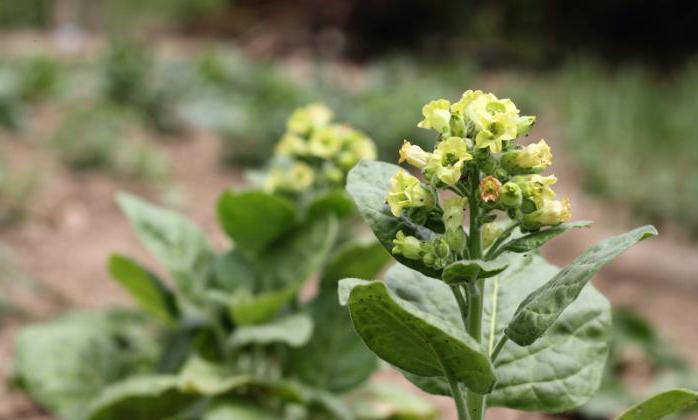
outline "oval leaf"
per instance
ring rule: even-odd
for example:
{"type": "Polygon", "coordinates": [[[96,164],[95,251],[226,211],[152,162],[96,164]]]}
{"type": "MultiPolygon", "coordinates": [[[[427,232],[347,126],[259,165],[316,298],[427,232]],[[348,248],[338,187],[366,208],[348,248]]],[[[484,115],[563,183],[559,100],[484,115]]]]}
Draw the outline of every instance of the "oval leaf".
{"type": "MultiPolygon", "coordinates": [[[[353,199],[360,213],[365,221],[373,231],[380,243],[391,253],[393,242],[398,231],[402,230],[407,235],[412,235],[422,240],[431,240],[436,234],[423,226],[418,225],[403,216],[395,217],[390,213],[386,200],[389,188],[389,180],[401,167],[383,162],[361,161],[349,172],[347,180],[347,190],[353,199]]],[[[424,265],[419,261],[408,259],[401,255],[394,255],[395,259],[407,266],[415,269],[431,277],[440,278],[440,272],[424,265]]]]}
{"type": "Polygon", "coordinates": [[[492,261],[474,260],[465,260],[457,261],[444,268],[442,276],[443,281],[451,285],[458,285],[470,283],[477,279],[488,278],[497,275],[506,269],[508,264],[506,259],[500,258],[492,261]]]}
{"type": "Polygon", "coordinates": [[[673,389],[658,394],[634,406],[615,418],[615,420],[655,420],[693,406],[698,405],[698,393],[696,392],[684,389],[673,389]]]}
{"type": "Polygon", "coordinates": [[[348,300],[348,304],[354,327],[370,349],[384,360],[404,370],[423,376],[443,376],[448,375],[465,384],[472,391],[485,394],[491,391],[495,380],[492,366],[487,357],[479,350],[480,346],[472,338],[436,316],[426,312],[390,293],[383,282],[374,281],[367,284],[358,284],[352,289],[348,300]]]}
{"type": "Polygon", "coordinates": [[[251,326],[244,326],[236,329],[228,340],[228,345],[234,348],[243,347],[249,345],[267,345],[273,343],[282,343],[294,347],[298,347],[304,345],[310,338],[313,331],[313,321],[308,315],[302,314],[296,314],[284,317],[263,324],[251,326]]]}
{"type": "Polygon", "coordinates": [[[158,277],[134,261],[126,257],[118,255],[111,255],[108,265],[108,268],[111,275],[134,299],[144,311],[164,321],[169,322],[173,321],[178,318],[179,314],[175,298],[172,292],[162,283],[158,277]]]}
{"type": "Polygon", "coordinates": [[[586,284],[601,267],[630,247],[642,240],[657,234],[656,228],[649,226],[645,226],[618,236],[613,237],[598,243],[590,248],[573,262],[562,270],[548,282],[528,296],[517,309],[512,321],[506,329],[505,334],[513,341],[523,346],[532,344],[550,328],[560,315],[577,297],[586,284]]]}
{"type": "Polygon", "coordinates": [[[257,256],[277,239],[294,227],[294,223],[297,217],[294,205],[288,200],[276,195],[259,191],[245,191],[241,192],[225,191],[218,200],[217,211],[219,221],[227,235],[233,240],[241,251],[257,256]]]}

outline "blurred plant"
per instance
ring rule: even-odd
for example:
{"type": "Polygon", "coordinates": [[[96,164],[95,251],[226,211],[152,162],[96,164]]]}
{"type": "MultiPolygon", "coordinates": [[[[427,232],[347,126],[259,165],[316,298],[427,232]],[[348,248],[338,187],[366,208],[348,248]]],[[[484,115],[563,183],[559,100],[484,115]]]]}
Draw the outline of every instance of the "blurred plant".
{"type": "Polygon", "coordinates": [[[78,108],[68,115],[51,139],[51,145],[58,154],[61,160],[74,170],[102,169],[137,179],[157,183],[167,180],[169,171],[167,158],[154,146],[134,138],[133,129],[135,119],[129,110],[109,105],[99,105],[78,108]]]}
{"type": "Polygon", "coordinates": [[[60,63],[54,58],[47,56],[35,56],[23,61],[19,65],[19,69],[21,77],[21,88],[23,100],[34,101],[44,100],[54,95],[62,79],[60,63]]]}
{"type": "Polygon", "coordinates": [[[608,301],[588,283],[596,272],[628,248],[658,233],[652,226],[645,226],[596,244],[562,270],[550,264],[536,252],[547,241],[571,229],[588,226],[590,222],[570,222],[571,212],[569,200],[557,200],[552,186],[556,181],[555,175],[539,175],[552,164],[552,152],[544,140],[524,146],[515,140],[527,135],[536,117],[523,115],[510,99],[498,99],[494,94],[468,90],[454,104],[445,99],[434,99],[422,107],[423,120],[417,126],[437,133],[436,145],[431,152],[405,141],[399,152],[400,160],[420,170],[422,179],[393,164],[362,161],[348,174],[347,188],[360,212],[378,240],[401,264],[388,271],[384,282],[347,278],[339,282],[340,301],[347,306],[355,329],[375,355],[399,369],[408,380],[429,393],[453,397],[459,419],[483,420],[487,408],[496,406],[548,412],[568,411],[588,401],[598,391],[608,352],[611,314],[608,301]],[[467,228],[463,226],[466,210],[470,219],[467,228]]]}
{"type": "Polygon", "coordinates": [[[40,184],[40,174],[36,169],[26,168],[20,171],[10,169],[0,149],[0,225],[12,222],[22,218],[26,215],[31,200],[37,191],[40,184]]]}
{"type": "Polygon", "coordinates": [[[5,64],[0,64],[0,126],[12,130],[17,130],[21,124],[21,118],[24,110],[21,94],[21,81],[19,77],[11,67],[5,64]]]}
{"type": "Polygon", "coordinates": [[[613,319],[610,351],[601,386],[593,399],[577,410],[580,416],[591,419],[611,418],[621,412],[627,407],[638,402],[643,398],[669,388],[683,388],[698,389],[698,374],[691,368],[690,363],[674,353],[670,344],[661,338],[655,328],[645,319],[638,314],[627,309],[615,309],[613,313],[613,319]],[[627,377],[635,375],[634,380],[643,382],[643,391],[640,395],[627,384],[634,379],[627,377]]]}
{"type": "MultiPolygon", "coordinates": [[[[360,419],[403,418],[434,418],[433,408],[396,390],[362,386],[376,367],[376,360],[353,332],[348,314],[340,310],[336,297],[337,280],[346,275],[374,276],[389,259],[380,245],[355,240],[352,225],[337,223],[352,217],[353,209],[339,182],[332,185],[309,185],[308,200],[259,190],[225,191],[216,205],[219,222],[233,244],[222,252],[215,252],[200,229],[188,219],[124,193],[117,199],[143,244],[166,269],[173,281],[167,282],[129,257],[114,255],[109,260],[109,272],[149,318],[145,326],[132,328],[129,336],[105,317],[81,316],[29,327],[18,338],[18,381],[37,402],[63,418],[98,420],[117,419],[146,420],[175,417],[209,420],[216,418],[360,419]],[[305,291],[308,280],[318,276],[318,292],[309,299],[305,291]],[[134,367],[132,360],[142,361],[134,367]]],[[[319,106],[298,110],[288,124],[299,134],[307,134],[316,127],[318,111],[325,116],[329,111],[319,106]]]]}

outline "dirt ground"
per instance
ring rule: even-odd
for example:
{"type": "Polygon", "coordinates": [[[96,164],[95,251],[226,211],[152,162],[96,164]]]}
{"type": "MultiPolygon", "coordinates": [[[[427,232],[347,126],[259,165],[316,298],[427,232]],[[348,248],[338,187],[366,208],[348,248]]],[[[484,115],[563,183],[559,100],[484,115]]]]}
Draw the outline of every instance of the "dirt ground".
{"type": "MultiPolygon", "coordinates": [[[[39,110],[29,128],[20,138],[8,133],[0,133],[0,139],[14,165],[38,165],[44,174],[44,183],[27,220],[23,223],[0,229],[0,242],[12,251],[20,268],[36,280],[53,288],[66,297],[72,305],[84,308],[99,308],[128,303],[124,294],[106,275],[105,262],[110,253],[117,252],[148,259],[113,200],[115,192],[125,190],[156,199],[158,194],[155,190],[101,173],[74,174],[67,171],[39,143],[51,129],[53,117],[50,110],[39,110]]],[[[595,283],[615,305],[636,309],[656,324],[667,339],[676,345],[676,350],[698,368],[698,331],[695,320],[698,316],[698,247],[677,239],[680,235],[667,228],[658,238],[644,242],[621,257],[597,276],[595,283]]],[[[159,144],[172,161],[172,186],[181,198],[181,210],[199,224],[221,246],[225,240],[216,223],[213,207],[216,197],[225,188],[242,184],[242,172],[223,168],[218,162],[218,140],[204,133],[194,132],[182,139],[160,139],[159,144]]],[[[556,172],[560,181],[560,195],[571,197],[576,218],[597,221],[592,228],[566,234],[546,247],[545,252],[555,263],[565,264],[598,239],[626,230],[631,225],[620,209],[603,204],[584,195],[577,187],[580,175],[565,164],[564,145],[550,142],[556,152],[556,172]]],[[[0,420],[48,418],[18,394],[7,389],[3,380],[10,373],[13,338],[20,324],[9,322],[0,329],[0,420]]],[[[54,316],[58,310],[30,297],[23,297],[30,309],[40,317],[54,316]]],[[[493,409],[489,419],[541,419],[541,415],[493,409]]],[[[444,398],[434,398],[435,403],[444,410],[444,419],[454,418],[450,401],[444,398]]],[[[534,135],[555,138],[555,130],[541,126],[534,135]]],[[[380,380],[400,381],[394,373],[381,373],[380,380]]]]}

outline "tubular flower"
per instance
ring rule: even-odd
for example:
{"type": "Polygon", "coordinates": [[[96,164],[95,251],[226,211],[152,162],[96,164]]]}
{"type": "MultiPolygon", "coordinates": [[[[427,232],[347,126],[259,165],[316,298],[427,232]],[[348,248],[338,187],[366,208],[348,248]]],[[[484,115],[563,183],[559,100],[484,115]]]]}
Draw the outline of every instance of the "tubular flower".
{"type": "Polygon", "coordinates": [[[348,126],[340,125],[335,128],[336,133],[340,139],[341,146],[341,150],[337,155],[337,161],[344,169],[349,169],[361,160],[374,160],[376,157],[376,150],[373,141],[362,133],[348,126]]]}
{"type": "Polygon", "coordinates": [[[399,170],[390,180],[390,188],[388,193],[387,202],[390,208],[391,212],[395,217],[399,217],[404,208],[411,208],[427,206],[431,206],[433,199],[431,192],[422,186],[420,180],[403,170],[399,170]]]}
{"type": "Polygon", "coordinates": [[[283,136],[277,144],[275,148],[276,154],[283,156],[301,156],[307,154],[307,144],[305,140],[297,135],[289,133],[283,136]]]}
{"type": "Polygon", "coordinates": [[[535,123],[536,119],[536,116],[520,116],[517,121],[517,137],[526,136],[535,123]]]}
{"type": "Polygon", "coordinates": [[[430,102],[423,107],[422,112],[424,119],[416,125],[421,128],[430,129],[434,129],[440,133],[445,134],[449,132],[451,115],[450,108],[450,101],[443,99],[438,99],[430,102]]]}
{"type": "Polygon", "coordinates": [[[287,128],[290,132],[301,135],[307,135],[312,131],[318,128],[328,125],[333,116],[333,112],[323,104],[317,103],[313,103],[295,110],[291,115],[287,122],[287,128]]]}
{"type": "Polygon", "coordinates": [[[398,163],[406,162],[415,167],[422,169],[426,166],[432,154],[425,151],[420,147],[416,145],[412,145],[408,140],[404,140],[403,144],[399,151],[399,159],[398,163]]]}
{"type": "Polygon", "coordinates": [[[487,176],[481,180],[480,185],[480,195],[481,199],[485,202],[497,202],[500,196],[500,192],[502,185],[500,181],[496,178],[492,176],[487,176]]]}
{"type": "Polygon", "coordinates": [[[393,242],[392,254],[398,255],[402,255],[406,258],[416,260],[421,258],[422,247],[420,240],[413,236],[406,236],[401,230],[397,232],[396,237],[393,242]]]}
{"type": "Polygon", "coordinates": [[[434,175],[441,181],[448,185],[455,185],[460,179],[463,167],[465,161],[473,159],[473,157],[468,151],[467,143],[463,138],[457,137],[451,137],[439,143],[429,160],[425,168],[427,172],[434,175]]]}
{"type": "Polygon", "coordinates": [[[466,105],[465,111],[466,115],[473,124],[477,132],[475,139],[475,144],[477,148],[489,148],[492,153],[498,153],[502,151],[504,141],[513,140],[517,135],[517,127],[519,115],[519,111],[512,101],[508,99],[498,99],[494,94],[488,93],[479,95],[466,105]]]}
{"type": "Polygon", "coordinates": [[[552,164],[552,155],[551,150],[547,143],[542,138],[538,143],[534,143],[527,146],[524,149],[511,152],[507,152],[503,158],[503,162],[522,169],[527,169],[539,171],[543,170],[552,164]]]}
{"type": "Polygon", "coordinates": [[[308,154],[314,156],[325,159],[328,159],[336,155],[339,151],[341,147],[341,139],[338,126],[329,126],[320,129],[311,137],[308,143],[308,154]]]}
{"type": "Polygon", "coordinates": [[[451,106],[451,111],[454,113],[463,117],[467,116],[467,109],[470,104],[479,97],[483,95],[483,92],[480,90],[466,90],[462,95],[460,100],[452,105],[451,106]]]}
{"type": "Polygon", "coordinates": [[[296,162],[287,170],[276,168],[272,169],[265,182],[265,190],[274,192],[278,190],[292,192],[300,192],[305,190],[311,186],[315,179],[315,172],[311,167],[304,163],[300,162],[296,162]]]}
{"type": "Polygon", "coordinates": [[[452,231],[460,228],[463,222],[464,214],[464,209],[467,203],[467,199],[465,197],[453,196],[444,201],[442,205],[443,209],[443,214],[442,218],[446,231],[452,231]]]}
{"type": "Polygon", "coordinates": [[[541,208],[531,213],[523,216],[522,224],[525,228],[533,230],[539,228],[544,225],[556,225],[571,219],[571,206],[569,200],[566,198],[560,201],[558,200],[547,200],[541,208]]]}
{"type": "Polygon", "coordinates": [[[535,175],[519,176],[512,178],[513,182],[517,183],[522,190],[523,198],[530,200],[535,204],[536,210],[542,208],[545,202],[551,200],[555,197],[555,193],[550,186],[556,183],[557,179],[554,175],[546,176],[535,175]]]}

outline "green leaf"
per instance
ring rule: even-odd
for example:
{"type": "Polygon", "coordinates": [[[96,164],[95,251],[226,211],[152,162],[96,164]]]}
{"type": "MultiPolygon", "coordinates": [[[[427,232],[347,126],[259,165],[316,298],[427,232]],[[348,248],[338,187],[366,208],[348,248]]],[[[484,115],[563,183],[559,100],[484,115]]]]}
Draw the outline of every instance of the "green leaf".
{"type": "Polygon", "coordinates": [[[177,389],[178,377],[169,375],[144,375],[133,377],[121,382],[112,385],[104,390],[100,395],[91,405],[87,419],[92,420],[142,420],[163,419],[175,415],[197,401],[198,396],[184,394],[177,389]]]}
{"type": "Polygon", "coordinates": [[[176,301],[173,294],[160,280],[157,276],[127,257],[119,255],[111,255],[108,265],[109,271],[111,275],[134,299],[144,311],[166,322],[171,322],[178,318],[179,313],[176,301]]]}
{"type": "Polygon", "coordinates": [[[360,419],[405,419],[416,420],[439,419],[438,411],[428,402],[411,393],[392,385],[377,383],[371,383],[353,392],[347,396],[347,400],[353,412],[355,418],[360,419]]]}
{"type": "Polygon", "coordinates": [[[227,393],[237,388],[250,385],[256,380],[254,376],[250,374],[237,372],[233,366],[220,363],[209,362],[200,356],[194,355],[188,359],[177,378],[176,385],[179,390],[184,393],[205,396],[215,396],[227,393]]]}
{"type": "Polygon", "coordinates": [[[138,237],[145,246],[173,275],[180,290],[188,297],[196,299],[198,291],[201,286],[200,281],[213,255],[211,248],[201,230],[189,220],[176,213],[150,204],[134,196],[124,193],[118,193],[117,200],[122,210],[130,220],[138,237]]]}
{"type": "MultiPolygon", "coordinates": [[[[415,305],[402,299],[388,290],[384,282],[375,281],[364,284],[356,284],[351,291],[348,301],[348,305],[355,328],[369,348],[381,358],[401,369],[422,376],[441,376],[448,375],[465,384],[473,391],[484,394],[491,391],[495,380],[493,368],[486,355],[481,352],[480,345],[460,329],[455,328],[442,318],[422,310],[415,305]]],[[[423,284],[424,289],[431,287],[427,284],[423,284]]]]}
{"type": "MultiPolygon", "coordinates": [[[[373,231],[380,243],[391,253],[393,242],[398,231],[402,230],[407,235],[411,235],[423,240],[431,240],[436,234],[428,228],[416,224],[404,216],[395,217],[391,214],[386,202],[389,186],[389,180],[400,168],[399,166],[381,162],[361,161],[349,172],[347,180],[347,190],[353,199],[360,213],[365,221],[373,231]]],[[[424,265],[421,261],[408,259],[401,255],[397,255],[393,257],[403,264],[419,271],[431,277],[440,278],[440,272],[424,265]]]]}
{"type": "Polygon", "coordinates": [[[564,223],[536,232],[524,235],[514,239],[504,244],[500,249],[499,253],[506,252],[525,253],[537,249],[549,241],[570,229],[586,227],[591,225],[591,221],[576,221],[564,223]]]}
{"type": "Polygon", "coordinates": [[[307,314],[294,314],[288,316],[282,317],[260,325],[244,326],[237,328],[230,337],[227,344],[234,348],[243,347],[249,345],[267,345],[273,343],[282,343],[294,347],[299,347],[307,343],[313,332],[313,321],[307,314]]]}
{"type": "MultiPolygon", "coordinates": [[[[488,397],[488,405],[501,406],[522,410],[559,412],[573,409],[583,404],[593,397],[600,386],[608,353],[611,323],[610,304],[592,285],[587,285],[541,338],[531,345],[522,347],[513,342],[507,342],[495,363],[495,372],[498,380],[494,390],[488,397]]],[[[520,302],[558,272],[559,268],[549,264],[541,257],[536,255],[521,257],[512,255],[512,261],[509,269],[485,285],[484,336],[491,348],[501,339],[520,302]]]]}
{"type": "Polygon", "coordinates": [[[504,332],[513,341],[523,346],[532,344],[550,328],[564,310],[576,299],[583,288],[596,272],[604,265],[633,245],[642,240],[657,234],[656,228],[650,226],[644,226],[624,234],[607,239],[594,245],[572,263],[563,269],[548,282],[527,296],[517,309],[513,319],[504,332]]]}
{"type": "Polygon", "coordinates": [[[332,190],[314,196],[308,206],[307,217],[311,218],[320,216],[324,216],[330,213],[341,219],[350,216],[354,211],[355,207],[352,201],[343,190],[332,190]]]}
{"type": "Polygon", "coordinates": [[[320,293],[307,307],[314,320],[315,328],[312,337],[308,343],[292,352],[290,364],[300,380],[309,385],[335,392],[342,392],[352,388],[368,379],[375,369],[377,364],[377,358],[364,344],[353,328],[350,316],[348,311],[340,307],[334,294],[320,293]]]}
{"type": "Polygon", "coordinates": [[[213,404],[211,408],[207,409],[201,420],[278,420],[278,415],[269,412],[248,402],[242,401],[232,401],[228,398],[213,404]]]}
{"type": "Polygon", "coordinates": [[[508,265],[507,259],[499,258],[493,261],[473,260],[465,260],[457,261],[444,268],[442,276],[443,281],[450,285],[461,285],[470,283],[477,279],[493,277],[506,269],[508,265]]]}
{"type": "Polygon", "coordinates": [[[217,210],[219,221],[227,235],[232,239],[241,251],[254,255],[259,255],[269,246],[295,226],[297,216],[295,208],[292,202],[280,196],[260,191],[245,191],[241,192],[227,191],[220,195],[217,206],[217,210]]]}
{"type": "Polygon", "coordinates": [[[67,419],[82,419],[87,405],[93,400],[103,387],[119,378],[123,367],[120,356],[120,350],[111,336],[108,325],[102,317],[85,314],[72,314],[47,323],[34,325],[24,328],[17,337],[15,366],[17,377],[32,399],[49,411],[67,419]]]}
{"type": "Polygon", "coordinates": [[[656,395],[632,407],[614,419],[617,420],[655,420],[693,406],[698,405],[698,393],[696,392],[684,389],[672,389],[656,395]]]}
{"type": "Polygon", "coordinates": [[[339,280],[349,277],[353,277],[365,279],[370,279],[375,278],[386,265],[390,259],[390,256],[379,243],[375,242],[367,243],[363,243],[356,241],[352,241],[341,247],[331,258],[324,270],[321,281],[321,288],[322,292],[328,292],[333,294],[336,292],[339,280]]]}
{"type": "Polygon", "coordinates": [[[259,293],[254,295],[250,292],[246,290],[240,290],[234,293],[230,298],[228,302],[229,311],[234,321],[239,325],[259,324],[273,318],[281,309],[285,305],[294,298],[299,289],[300,284],[292,285],[284,289],[259,293]]]}

